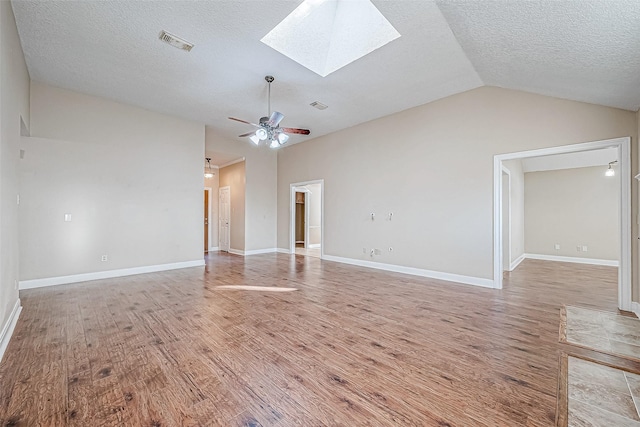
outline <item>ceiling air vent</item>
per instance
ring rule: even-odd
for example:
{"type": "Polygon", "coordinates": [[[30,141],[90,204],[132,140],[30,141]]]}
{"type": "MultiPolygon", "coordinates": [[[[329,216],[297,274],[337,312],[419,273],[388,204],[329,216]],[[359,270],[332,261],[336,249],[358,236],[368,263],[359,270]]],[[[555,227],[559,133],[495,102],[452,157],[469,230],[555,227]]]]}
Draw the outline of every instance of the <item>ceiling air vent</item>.
{"type": "Polygon", "coordinates": [[[181,38],[162,30],[159,36],[160,40],[170,45],[179,49],[187,51],[191,51],[194,46],[193,44],[181,38]]]}
{"type": "Polygon", "coordinates": [[[328,106],[317,101],[315,101],[310,104],[311,106],[320,110],[324,110],[324,109],[328,108],[328,106]]]}

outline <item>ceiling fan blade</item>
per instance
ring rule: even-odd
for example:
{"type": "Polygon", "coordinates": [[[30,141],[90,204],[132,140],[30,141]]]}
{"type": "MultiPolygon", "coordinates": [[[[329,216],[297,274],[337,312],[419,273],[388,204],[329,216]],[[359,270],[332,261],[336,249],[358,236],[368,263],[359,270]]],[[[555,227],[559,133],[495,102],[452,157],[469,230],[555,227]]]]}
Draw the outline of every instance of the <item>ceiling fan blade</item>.
{"type": "Polygon", "coordinates": [[[297,134],[305,135],[309,135],[310,134],[310,130],[306,129],[294,128],[289,128],[281,127],[280,129],[286,133],[297,134]]]}
{"type": "Polygon", "coordinates": [[[243,123],[251,125],[260,128],[258,127],[262,127],[261,126],[247,121],[245,120],[240,119],[232,117],[228,117],[228,119],[229,119],[243,123]]]}
{"type": "Polygon", "coordinates": [[[267,122],[268,125],[272,127],[277,127],[280,122],[284,117],[285,116],[281,113],[276,111],[274,111],[267,122]]]}
{"type": "Polygon", "coordinates": [[[251,132],[250,132],[237,136],[240,137],[245,137],[255,134],[255,132],[253,131],[251,132]]]}

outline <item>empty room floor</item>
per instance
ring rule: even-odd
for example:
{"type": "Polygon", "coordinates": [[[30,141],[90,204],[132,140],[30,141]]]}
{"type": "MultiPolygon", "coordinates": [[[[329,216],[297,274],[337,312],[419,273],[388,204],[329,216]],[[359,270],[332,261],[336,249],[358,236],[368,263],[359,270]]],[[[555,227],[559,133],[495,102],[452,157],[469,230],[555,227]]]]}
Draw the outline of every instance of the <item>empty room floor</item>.
{"type": "Polygon", "coordinates": [[[23,311],[0,368],[0,425],[133,425],[156,426],[191,425],[249,426],[388,425],[444,426],[555,426],[559,363],[562,345],[558,343],[559,314],[562,303],[616,312],[617,268],[527,260],[505,278],[505,289],[500,291],[345,265],[302,256],[269,254],[246,257],[217,253],[208,255],[206,271],[196,268],[22,291],[23,311]],[[296,288],[291,292],[251,291],[215,288],[221,286],[238,285],[296,288]]]}

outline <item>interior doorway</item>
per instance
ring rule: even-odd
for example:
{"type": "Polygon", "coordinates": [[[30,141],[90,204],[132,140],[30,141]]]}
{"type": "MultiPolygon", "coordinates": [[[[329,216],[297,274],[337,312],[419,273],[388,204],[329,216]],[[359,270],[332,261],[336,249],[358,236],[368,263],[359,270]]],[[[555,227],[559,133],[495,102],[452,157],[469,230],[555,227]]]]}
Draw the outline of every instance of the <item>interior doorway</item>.
{"type": "Polygon", "coordinates": [[[230,186],[219,187],[219,250],[222,251],[229,252],[230,246],[230,230],[231,226],[230,221],[230,214],[231,210],[230,203],[230,186]]]}
{"type": "Polygon", "coordinates": [[[306,196],[311,194],[310,190],[306,187],[296,188],[295,197],[295,244],[296,248],[308,248],[309,241],[309,219],[308,221],[309,211],[307,204],[310,198],[306,196]]]}
{"type": "Polygon", "coordinates": [[[498,289],[502,288],[503,275],[505,259],[504,253],[507,247],[503,244],[505,219],[503,196],[505,189],[504,183],[503,162],[515,159],[522,159],[563,154],[588,152],[610,148],[617,150],[617,157],[619,161],[619,219],[618,223],[619,243],[618,294],[618,306],[620,310],[631,311],[631,173],[630,150],[630,137],[620,138],[534,150],[498,155],[494,156],[494,237],[493,241],[494,251],[494,287],[498,289]]]}
{"type": "Polygon", "coordinates": [[[209,253],[209,237],[210,235],[209,220],[211,213],[209,199],[210,201],[210,197],[211,189],[206,187],[204,190],[204,253],[209,253]]]}
{"type": "Polygon", "coordinates": [[[322,258],[324,251],[323,241],[324,231],[324,215],[323,211],[324,207],[324,184],[323,180],[315,180],[291,184],[291,197],[290,201],[291,205],[290,218],[290,253],[307,256],[313,256],[322,258]]]}

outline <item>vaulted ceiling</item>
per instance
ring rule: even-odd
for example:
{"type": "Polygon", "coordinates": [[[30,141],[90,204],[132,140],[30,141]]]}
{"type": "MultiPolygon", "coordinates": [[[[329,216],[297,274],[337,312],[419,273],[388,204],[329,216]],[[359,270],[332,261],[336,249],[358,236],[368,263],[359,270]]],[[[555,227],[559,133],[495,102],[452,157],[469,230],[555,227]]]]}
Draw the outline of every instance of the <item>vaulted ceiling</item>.
{"type": "MultiPolygon", "coordinates": [[[[270,73],[277,78],[272,87],[272,108],[285,114],[282,126],[309,128],[315,137],[484,85],[498,86],[636,111],[640,106],[640,1],[634,0],[485,0],[481,1],[373,0],[374,4],[399,32],[401,37],[324,78],[298,64],[260,42],[261,38],[297,7],[302,1],[116,1],[77,1],[13,0],[12,4],[29,72],[33,80],[206,123],[225,137],[241,140],[237,135],[252,130],[249,126],[226,119],[229,115],[256,122],[267,111],[267,87],[263,77],[270,73]],[[159,41],[158,36],[163,29],[196,44],[191,52],[181,51],[159,41]],[[317,100],[330,107],[320,112],[308,104],[317,100]]],[[[310,137],[294,136],[290,142],[298,142],[310,137]]]]}

